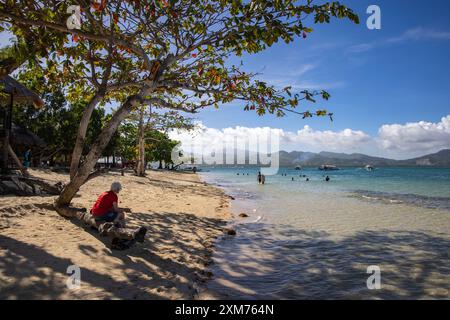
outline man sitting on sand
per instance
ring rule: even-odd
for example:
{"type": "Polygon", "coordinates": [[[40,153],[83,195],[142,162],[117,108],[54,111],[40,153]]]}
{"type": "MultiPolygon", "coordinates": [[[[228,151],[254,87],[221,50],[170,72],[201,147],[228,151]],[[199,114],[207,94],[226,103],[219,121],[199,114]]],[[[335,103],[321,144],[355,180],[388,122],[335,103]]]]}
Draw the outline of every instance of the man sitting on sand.
{"type": "Polygon", "coordinates": [[[95,220],[97,226],[101,235],[105,235],[109,233],[113,235],[112,248],[122,250],[127,249],[137,241],[143,243],[147,229],[144,227],[140,227],[133,231],[125,229],[125,217],[124,210],[118,207],[118,194],[122,188],[120,182],[113,182],[109,191],[105,192],[100,195],[90,211],[95,220]],[[118,237],[126,235],[126,239],[120,238],[118,237]]]}
{"type": "Polygon", "coordinates": [[[109,222],[114,223],[118,227],[125,228],[125,217],[124,210],[118,207],[118,194],[122,188],[120,182],[114,182],[111,186],[110,191],[104,192],[100,195],[90,211],[98,225],[104,222],[109,222]]]}

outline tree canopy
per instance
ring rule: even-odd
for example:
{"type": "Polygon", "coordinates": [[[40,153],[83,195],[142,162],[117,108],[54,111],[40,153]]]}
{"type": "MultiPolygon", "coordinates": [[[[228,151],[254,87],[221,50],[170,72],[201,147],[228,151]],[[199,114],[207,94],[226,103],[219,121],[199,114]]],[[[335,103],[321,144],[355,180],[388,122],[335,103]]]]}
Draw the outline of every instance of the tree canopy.
{"type": "Polygon", "coordinates": [[[244,110],[263,115],[268,113],[283,116],[288,112],[299,114],[304,117],[333,115],[323,108],[309,112],[306,102],[315,103],[317,98],[329,100],[329,93],[322,90],[293,92],[291,87],[279,88],[258,79],[257,75],[246,71],[242,64],[231,64],[231,57],[261,52],[279,41],[289,43],[296,39],[305,39],[313,30],[312,25],[319,23],[328,23],[333,19],[343,19],[359,24],[358,16],[350,9],[336,1],[332,2],[308,0],[152,0],[146,1],[124,0],[102,0],[98,2],[79,0],[73,2],[49,0],[7,0],[0,3],[0,31],[5,29],[15,34],[21,42],[33,35],[34,43],[44,60],[34,66],[44,68],[44,77],[52,83],[62,85],[68,99],[83,97],[89,102],[82,116],[72,157],[71,180],[57,200],[57,206],[67,205],[81,186],[89,177],[98,159],[113,137],[121,122],[140,106],[147,105],[192,113],[211,106],[218,107],[222,104],[237,100],[244,101],[244,110]],[[95,106],[115,100],[120,105],[104,125],[83,160],[79,162],[86,136],[88,124],[95,106]],[[72,23],[80,18],[79,28],[72,23]]]}
{"type": "MultiPolygon", "coordinates": [[[[86,57],[95,70],[112,58],[126,73],[120,72],[118,76],[128,75],[130,79],[118,79],[121,86],[129,81],[139,85],[134,93],[139,93],[141,100],[150,99],[153,104],[158,104],[164,107],[193,112],[208,106],[239,100],[246,101],[245,110],[255,111],[260,115],[270,112],[282,116],[288,111],[301,113],[305,117],[313,116],[312,112],[296,109],[303,100],[315,102],[314,96],[329,97],[326,91],[302,91],[294,94],[289,87],[279,90],[268,84],[256,79],[254,74],[246,73],[242,66],[228,64],[229,56],[260,52],[280,40],[289,43],[296,37],[305,38],[314,30],[310,27],[314,23],[328,23],[333,18],[344,18],[357,23],[359,19],[353,11],[338,2],[314,3],[317,1],[267,0],[208,0],[102,1],[100,5],[89,1],[74,1],[81,7],[82,19],[80,29],[69,29],[66,22],[70,14],[66,13],[70,3],[53,1],[28,1],[27,5],[11,0],[0,6],[0,19],[15,24],[28,25],[31,29],[42,28],[51,33],[64,33],[66,37],[50,46],[52,51],[67,58],[64,63],[69,66],[80,57],[86,57]],[[109,58],[102,57],[109,49],[109,58]],[[99,48],[95,54],[92,48],[99,48]]],[[[328,115],[327,111],[321,109],[316,111],[316,115],[328,115]]],[[[78,73],[78,82],[84,78],[78,73]]]]}

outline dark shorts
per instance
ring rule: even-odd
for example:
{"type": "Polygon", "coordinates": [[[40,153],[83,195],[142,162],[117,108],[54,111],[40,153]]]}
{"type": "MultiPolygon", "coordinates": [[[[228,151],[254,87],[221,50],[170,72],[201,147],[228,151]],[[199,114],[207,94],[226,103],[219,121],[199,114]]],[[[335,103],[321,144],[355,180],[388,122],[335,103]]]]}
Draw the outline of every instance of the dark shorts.
{"type": "Polygon", "coordinates": [[[115,222],[113,221],[117,218],[118,214],[117,212],[109,212],[102,216],[97,216],[95,217],[95,221],[104,222],[115,222]]]}

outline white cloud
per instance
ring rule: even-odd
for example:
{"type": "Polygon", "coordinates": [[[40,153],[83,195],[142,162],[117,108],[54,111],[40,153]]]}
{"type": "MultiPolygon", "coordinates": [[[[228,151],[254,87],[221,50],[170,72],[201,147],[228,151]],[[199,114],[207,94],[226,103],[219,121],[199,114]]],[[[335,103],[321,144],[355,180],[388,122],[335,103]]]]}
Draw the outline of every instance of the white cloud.
{"type": "Polygon", "coordinates": [[[387,42],[392,43],[396,43],[408,41],[412,40],[416,41],[423,40],[450,40],[450,32],[424,28],[422,27],[415,27],[417,28],[410,29],[406,31],[401,35],[397,37],[393,37],[387,40],[387,42]]]}
{"type": "Polygon", "coordinates": [[[439,149],[450,148],[450,115],[447,116],[442,118],[440,122],[434,123],[422,121],[413,123],[383,125],[379,130],[377,141],[380,147],[385,150],[397,153],[416,154],[421,154],[438,151],[439,149]]]}
{"type": "Polygon", "coordinates": [[[316,68],[316,66],[312,64],[305,64],[293,70],[288,71],[287,74],[288,76],[293,77],[297,77],[302,76],[309,71],[310,71],[316,68]]]}
{"type": "Polygon", "coordinates": [[[288,149],[292,149],[292,147],[301,148],[297,150],[318,151],[328,150],[333,151],[344,151],[348,152],[352,151],[356,151],[362,148],[364,144],[368,143],[371,139],[369,135],[361,131],[356,131],[351,129],[347,129],[340,131],[334,131],[328,130],[324,131],[314,130],[310,126],[306,125],[295,133],[289,132],[285,132],[281,144],[282,146],[286,146],[288,149]]]}
{"type": "MultiPolygon", "coordinates": [[[[224,143],[229,143],[234,147],[235,140],[242,143],[249,139],[257,139],[258,136],[261,139],[268,139],[269,136],[277,136],[282,137],[284,133],[283,129],[278,129],[267,127],[252,127],[254,128],[240,126],[221,129],[211,128],[205,126],[199,121],[196,125],[196,129],[190,132],[183,130],[174,130],[169,133],[170,138],[181,142],[183,146],[193,150],[195,152],[200,152],[206,149],[222,148],[224,143]]],[[[249,149],[253,151],[257,150],[257,145],[250,145],[249,149]]],[[[246,147],[242,147],[243,150],[246,147]]]]}
{"type": "MultiPolygon", "coordinates": [[[[436,123],[422,121],[413,123],[399,124],[386,124],[381,126],[376,137],[372,136],[362,131],[348,128],[340,131],[324,130],[315,130],[307,125],[295,132],[265,127],[247,127],[241,126],[219,129],[206,127],[200,122],[195,132],[173,131],[169,134],[171,138],[181,141],[183,145],[191,145],[195,153],[205,147],[222,146],[224,141],[232,144],[235,138],[242,141],[249,137],[266,137],[271,134],[277,134],[280,138],[280,149],[290,151],[294,150],[315,152],[328,151],[351,153],[355,152],[398,159],[411,158],[438,151],[450,147],[450,114],[436,123]]],[[[249,150],[254,150],[251,146],[249,150]]]]}
{"type": "Polygon", "coordinates": [[[380,41],[374,42],[356,44],[348,47],[347,52],[352,53],[361,53],[369,51],[374,49],[380,47],[388,45],[400,44],[405,42],[416,41],[435,40],[446,41],[450,40],[450,32],[420,27],[416,27],[405,31],[405,32],[397,36],[385,39],[380,41]]]}
{"type": "Polygon", "coordinates": [[[376,45],[376,43],[364,43],[355,45],[349,47],[347,51],[351,53],[361,53],[369,51],[373,49],[376,45]]]}
{"type": "Polygon", "coordinates": [[[306,75],[317,68],[317,65],[311,64],[304,64],[296,68],[292,69],[291,68],[280,71],[274,73],[264,74],[261,80],[266,82],[271,85],[272,85],[278,89],[281,89],[290,86],[294,90],[298,91],[303,90],[328,90],[344,86],[346,84],[341,81],[337,81],[327,82],[317,81],[305,78],[306,75]]]}
{"type": "MultiPolygon", "coordinates": [[[[372,142],[371,137],[364,132],[350,129],[346,129],[341,131],[332,131],[328,130],[324,131],[315,130],[307,125],[296,132],[286,131],[282,129],[278,129],[266,127],[245,127],[241,126],[218,129],[205,127],[202,123],[198,123],[198,127],[194,132],[178,131],[173,131],[169,134],[171,138],[182,142],[182,146],[197,153],[204,151],[211,148],[222,148],[224,142],[233,144],[235,140],[242,142],[257,137],[267,140],[269,136],[275,137],[279,137],[279,150],[298,150],[318,152],[326,150],[344,152],[355,152],[366,148],[367,144],[372,142]]],[[[257,151],[257,145],[251,145],[247,147],[252,151],[257,151]]],[[[262,147],[260,143],[259,147],[262,147]]]]}
{"type": "Polygon", "coordinates": [[[345,86],[345,82],[341,81],[329,82],[318,82],[310,80],[302,80],[300,81],[292,77],[283,77],[278,78],[274,77],[262,79],[279,90],[289,86],[294,90],[300,91],[301,90],[328,90],[337,88],[345,86]]]}

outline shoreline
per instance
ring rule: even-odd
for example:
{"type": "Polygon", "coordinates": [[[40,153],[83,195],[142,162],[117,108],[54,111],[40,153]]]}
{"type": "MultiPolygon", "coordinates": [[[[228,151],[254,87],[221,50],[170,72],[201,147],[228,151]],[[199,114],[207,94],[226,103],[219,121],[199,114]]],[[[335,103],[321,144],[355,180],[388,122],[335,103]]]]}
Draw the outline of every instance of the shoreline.
{"type": "MultiPolygon", "coordinates": [[[[237,232],[237,236],[231,236],[224,234],[216,240],[211,263],[206,270],[212,275],[207,281],[203,282],[199,288],[198,294],[196,295],[195,300],[219,300],[224,298],[217,292],[211,289],[208,285],[208,281],[213,281],[215,276],[221,276],[214,273],[214,265],[219,262],[213,261],[214,255],[220,256],[221,252],[218,252],[217,247],[219,241],[221,246],[226,246],[227,244],[221,242],[227,241],[226,237],[239,237],[241,230],[241,226],[242,226],[248,223],[256,223],[260,221],[262,217],[256,211],[257,204],[254,199],[250,199],[242,198],[239,193],[231,187],[226,187],[220,184],[209,181],[206,179],[206,183],[214,188],[221,190],[224,194],[226,198],[233,201],[229,206],[229,212],[230,216],[227,221],[226,228],[237,232]],[[240,217],[241,212],[247,215],[244,217],[240,217]]],[[[200,171],[199,175],[203,182],[205,180],[200,171]]],[[[233,238],[227,240],[238,240],[233,238]]]]}
{"type": "MultiPolygon", "coordinates": [[[[19,197],[15,196],[0,196],[0,299],[194,299],[198,297],[199,289],[212,275],[208,270],[216,244],[232,217],[229,207],[231,198],[222,189],[202,181],[198,174],[164,171],[148,171],[147,177],[143,178],[112,172],[93,179],[83,186],[73,202],[73,206],[89,208],[101,192],[108,189],[111,182],[117,180],[125,187],[119,195],[119,206],[131,209],[128,218],[130,228],[141,224],[149,228],[144,244],[138,244],[125,251],[110,251],[108,238],[99,238],[95,231],[84,228],[76,221],[68,220],[58,215],[51,207],[54,196],[19,197]],[[81,271],[81,288],[74,290],[67,289],[66,282],[68,278],[67,269],[68,265],[78,265],[81,271]]],[[[44,170],[32,170],[32,175],[54,181],[66,180],[68,176],[44,170]]]]}
{"type": "Polygon", "coordinates": [[[257,186],[252,178],[237,176],[232,170],[228,172],[219,171],[206,179],[220,186],[235,198],[232,211],[235,215],[236,231],[240,236],[217,244],[212,269],[214,276],[208,283],[202,299],[402,299],[448,299],[450,290],[449,286],[448,251],[450,238],[448,211],[438,208],[426,208],[406,202],[371,201],[355,197],[341,188],[332,188],[333,184],[290,183],[290,178],[273,178],[263,187],[257,186]],[[370,264],[379,266],[383,275],[383,290],[371,291],[365,286],[367,268],[370,264]],[[250,213],[250,218],[242,219],[236,215],[240,211],[250,213]],[[263,219],[254,221],[254,215],[260,215],[263,219]]]}

